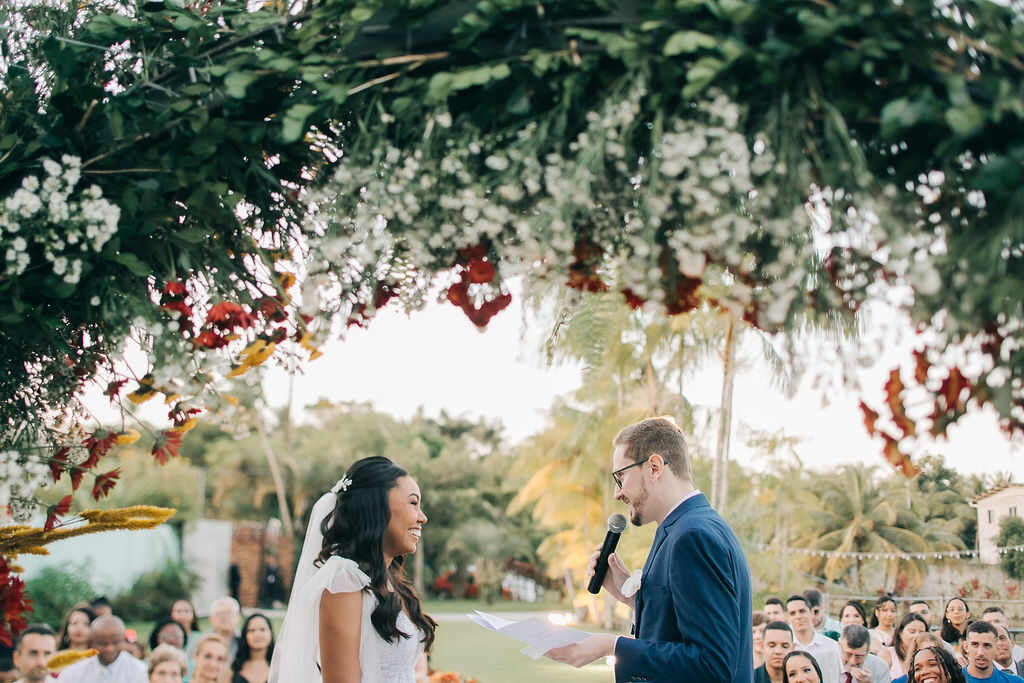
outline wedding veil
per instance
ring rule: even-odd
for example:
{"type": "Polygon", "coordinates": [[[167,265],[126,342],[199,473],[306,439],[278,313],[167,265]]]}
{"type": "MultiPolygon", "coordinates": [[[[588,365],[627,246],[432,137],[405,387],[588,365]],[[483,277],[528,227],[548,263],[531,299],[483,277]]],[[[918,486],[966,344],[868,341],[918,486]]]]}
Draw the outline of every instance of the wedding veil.
{"type": "MultiPolygon", "coordinates": [[[[315,617],[315,610],[310,610],[299,597],[303,590],[318,571],[315,562],[323,547],[322,523],[334,510],[343,478],[314,504],[305,536],[299,561],[295,571],[287,612],[273,653],[269,683],[306,683],[316,672],[316,651],[319,638],[319,626],[315,617]]],[[[316,595],[317,601],[321,591],[317,591],[316,595]]]]}

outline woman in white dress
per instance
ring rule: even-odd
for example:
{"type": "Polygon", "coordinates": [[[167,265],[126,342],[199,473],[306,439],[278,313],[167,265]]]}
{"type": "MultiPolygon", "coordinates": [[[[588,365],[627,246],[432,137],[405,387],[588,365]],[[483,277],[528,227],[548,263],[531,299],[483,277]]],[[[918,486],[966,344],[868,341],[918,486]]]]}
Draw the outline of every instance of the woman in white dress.
{"type": "Polygon", "coordinates": [[[270,683],[414,683],[416,661],[433,643],[436,622],[421,610],[420,601],[402,567],[404,555],[415,552],[427,517],[422,511],[420,488],[405,470],[383,457],[369,457],[356,462],[330,492],[324,495],[314,506],[295,577],[289,606],[271,665],[270,683]]]}

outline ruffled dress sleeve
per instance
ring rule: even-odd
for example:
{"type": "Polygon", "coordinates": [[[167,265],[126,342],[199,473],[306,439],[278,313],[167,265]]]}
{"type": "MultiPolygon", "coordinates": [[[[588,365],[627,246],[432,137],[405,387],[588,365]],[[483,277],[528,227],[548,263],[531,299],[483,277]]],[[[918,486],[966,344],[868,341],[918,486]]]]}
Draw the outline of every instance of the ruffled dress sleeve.
{"type": "MultiPolygon", "coordinates": [[[[363,592],[370,584],[370,579],[352,560],[332,555],[292,597],[285,618],[276,646],[271,666],[270,683],[295,683],[309,681],[317,682],[322,680],[319,668],[320,654],[319,631],[319,615],[321,598],[325,591],[330,593],[363,592]]],[[[362,622],[368,621],[367,604],[372,607],[374,599],[371,592],[364,592],[362,622]]],[[[364,660],[365,643],[361,642],[360,660],[365,672],[370,663],[364,660]]]]}

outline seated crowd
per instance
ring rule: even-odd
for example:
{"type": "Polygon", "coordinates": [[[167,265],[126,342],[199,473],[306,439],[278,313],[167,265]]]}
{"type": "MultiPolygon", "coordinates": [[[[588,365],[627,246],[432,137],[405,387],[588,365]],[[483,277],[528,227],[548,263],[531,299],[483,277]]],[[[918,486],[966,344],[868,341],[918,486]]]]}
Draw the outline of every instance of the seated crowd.
{"type": "Polygon", "coordinates": [[[14,680],[21,683],[92,683],[100,681],[121,683],[268,683],[274,640],[271,621],[260,612],[249,615],[238,630],[241,614],[238,602],[229,596],[213,602],[210,611],[211,632],[200,632],[195,610],[189,600],[181,599],[171,604],[166,617],[154,623],[147,642],[141,640],[133,630],[126,630],[124,622],[112,613],[109,603],[102,599],[74,607],[66,616],[58,632],[45,623],[30,624],[15,640],[13,652],[14,671],[6,678],[0,673],[0,680],[14,680]],[[53,655],[68,651],[96,649],[96,654],[77,661],[56,672],[51,672],[46,664],[53,655]]]}
{"type": "Polygon", "coordinates": [[[848,601],[839,612],[839,620],[829,616],[823,607],[821,591],[812,589],[786,599],[768,598],[761,611],[754,612],[754,683],[961,683],[1015,681],[1024,683],[1024,648],[1016,645],[1004,610],[998,606],[986,607],[980,619],[972,620],[967,602],[960,598],[952,598],[945,606],[941,622],[933,626],[930,604],[923,600],[910,601],[906,614],[900,617],[897,602],[889,596],[878,598],[868,612],[859,601],[848,601]]]}

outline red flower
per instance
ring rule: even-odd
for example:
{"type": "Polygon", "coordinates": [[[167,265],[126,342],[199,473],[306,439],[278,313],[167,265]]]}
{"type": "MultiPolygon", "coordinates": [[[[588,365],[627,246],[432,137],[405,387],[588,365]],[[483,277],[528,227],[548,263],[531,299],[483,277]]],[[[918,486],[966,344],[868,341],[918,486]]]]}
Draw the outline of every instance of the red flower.
{"type": "Polygon", "coordinates": [[[127,378],[122,380],[117,380],[109,382],[103,394],[108,397],[113,401],[119,394],[124,385],[128,382],[127,378]]]}
{"type": "Polygon", "coordinates": [[[206,323],[220,330],[234,330],[240,327],[244,329],[254,326],[256,318],[239,304],[232,302],[223,301],[213,306],[207,314],[206,323]]]}
{"type": "Polygon", "coordinates": [[[24,596],[24,583],[20,577],[12,576],[6,558],[0,557],[0,606],[2,606],[2,620],[0,620],[0,643],[8,647],[12,647],[14,638],[28,625],[23,613],[31,610],[32,601],[24,596]]]}
{"type": "Polygon", "coordinates": [[[170,281],[164,286],[163,293],[169,297],[184,297],[187,293],[187,289],[183,282],[177,281],[170,281]]]}
{"type": "Polygon", "coordinates": [[[636,295],[630,288],[626,288],[620,291],[625,298],[627,305],[629,305],[631,309],[635,310],[643,306],[646,300],[636,295]]]}
{"type": "Polygon", "coordinates": [[[92,494],[93,498],[97,501],[108,494],[111,489],[115,486],[117,480],[121,474],[119,468],[115,469],[97,476],[93,487],[92,494]]]}
{"type": "Polygon", "coordinates": [[[57,515],[64,515],[69,512],[72,499],[72,495],[67,495],[56,504],[48,508],[46,521],[44,526],[44,530],[51,530],[59,520],[57,515]]]}
{"type": "Polygon", "coordinates": [[[222,348],[228,345],[229,340],[223,337],[212,330],[205,330],[198,335],[194,342],[195,345],[210,349],[217,349],[222,348]]]}
{"type": "Polygon", "coordinates": [[[859,406],[863,414],[863,420],[869,435],[874,436],[876,432],[876,422],[879,417],[879,414],[868,406],[864,401],[860,401],[859,406]]]}
{"type": "Polygon", "coordinates": [[[469,262],[468,266],[469,278],[470,282],[478,284],[489,283],[494,279],[496,272],[494,265],[489,261],[482,259],[474,259],[469,262]]]}
{"type": "Polygon", "coordinates": [[[85,470],[80,467],[76,466],[69,469],[69,475],[71,482],[73,491],[77,491],[83,478],[85,470]]]}
{"type": "Polygon", "coordinates": [[[104,455],[106,455],[117,440],[117,434],[103,429],[99,429],[84,440],[83,445],[89,450],[89,456],[80,466],[84,469],[90,469],[95,466],[104,455]]]}
{"type": "Polygon", "coordinates": [[[60,475],[64,472],[70,450],[69,448],[64,447],[57,450],[49,464],[51,474],[55,484],[60,480],[60,475]]]}
{"type": "Polygon", "coordinates": [[[283,303],[278,297],[263,297],[256,302],[259,312],[270,321],[275,322],[282,322],[286,320],[288,316],[283,303]]]}
{"type": "Polygon", "coordinates": [[[177,432],[167,431],[163,431],[157,438],[151,452],[160,465],[165,464],[170,457],[178,457],[182,439],[182,434],[177,432]]]}

